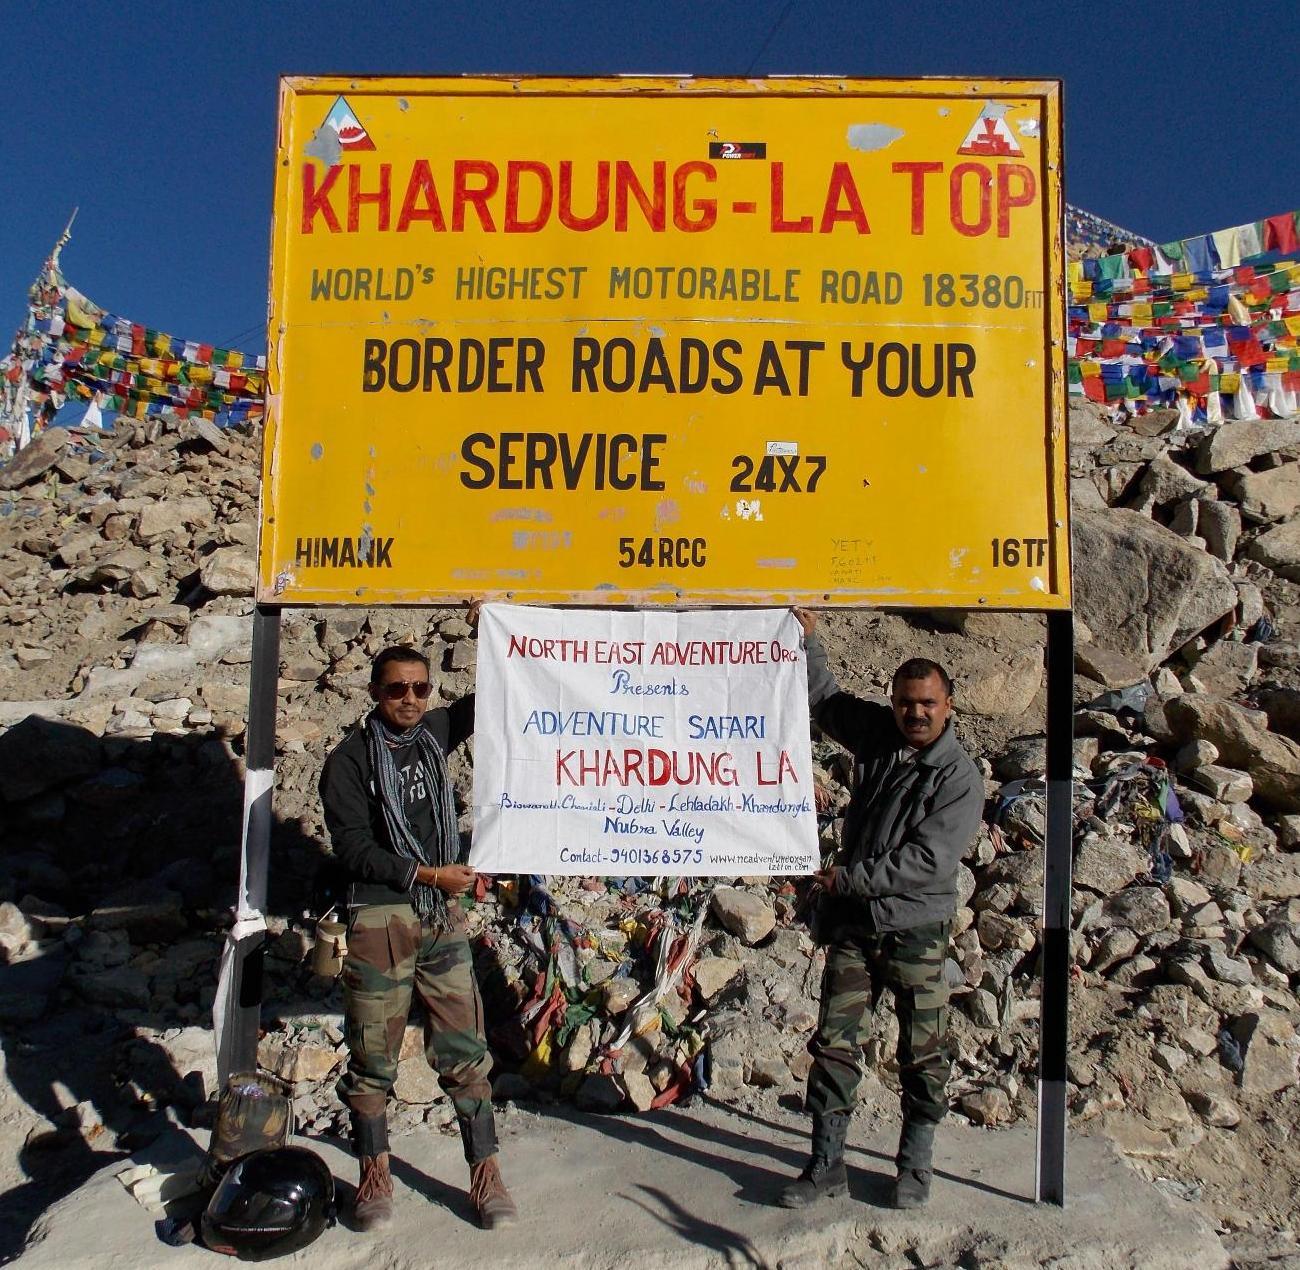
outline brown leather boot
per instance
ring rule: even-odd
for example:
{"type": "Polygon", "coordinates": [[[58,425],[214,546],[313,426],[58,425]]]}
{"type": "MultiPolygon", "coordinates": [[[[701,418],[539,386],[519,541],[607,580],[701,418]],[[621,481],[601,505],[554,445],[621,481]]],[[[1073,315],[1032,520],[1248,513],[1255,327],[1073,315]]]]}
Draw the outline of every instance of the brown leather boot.
{"type": "Polygon", "coordinates": [[[470,1197],[481,1227],[488,1231],[517,1221],[517,1209],[501,1177],[497,1157],[493,1155],[471,1167],[470,1197]]]}
{"type": "Polygon", "coordinates": [[[354,1220],[360,1231],[370,1231],[386,1225],[391,1221],[393,1188],[389,1165],[389,1154],[385,1152],[375,1156],[361,1156],[360,1161],[360,1178],[354,1205],[354,1220]]]}

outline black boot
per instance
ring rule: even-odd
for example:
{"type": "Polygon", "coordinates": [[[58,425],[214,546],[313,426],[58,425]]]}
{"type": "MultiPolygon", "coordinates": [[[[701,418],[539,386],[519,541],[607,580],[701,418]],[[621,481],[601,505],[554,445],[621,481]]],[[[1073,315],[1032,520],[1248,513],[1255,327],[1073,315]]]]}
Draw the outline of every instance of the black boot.
{"type": "Polygon", "coordinates": [[[898,1174],[893,1187],[890,1205],[897,1209],[912,1209],[924,1206],[929,1200],[932,1178],[932,1156],[936,1124],[929,1121],[905,1120],[900,1138],[896,1162],[898,1174]]]}
{"type": "Polygon", "coordinates": [[[799,1178],[786,1186],[779,1197],[779,1205],[790,1208],[803,1207],[822,1197],[837,1197],[847,1195],[847,1178],[843,1156],[844,1146],[850,1115],[846,1111],[824,1115],[813,1114],[811,1156],[799,1178]]]}
{"type": "Polygon", "coordinates": [[[498,1147],[493,1110],[490,1102],[485,1102],[469,1114],[457,1112],[458,1126],[461,1134],[464,1154],[467,1163],[472,1166],[496,1154],[498,1147]]]}

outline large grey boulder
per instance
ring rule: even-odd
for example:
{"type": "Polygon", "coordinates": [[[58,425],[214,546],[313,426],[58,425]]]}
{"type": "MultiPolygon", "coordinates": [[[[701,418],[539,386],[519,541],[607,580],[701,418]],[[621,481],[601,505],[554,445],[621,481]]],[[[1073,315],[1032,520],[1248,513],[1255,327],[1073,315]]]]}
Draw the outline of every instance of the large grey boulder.
{"type": "Polygon", "coordinates": [[[1089,832],[1078,846],[1074,864],[1073,880],[1075,885],[1107,896],[1118,893],[1151,868],[1151,860],[1147,850],[1121,836],[1109,837],[1089,832]]]}
{"type": "Polygon", "coordinates": [[[1257,949],[1276,967],[1284,973],[1289,974],[1300,972],[1300,928],[1297,924],[1279,920],[1274,920],[1254,929],[1248,934],[1248,942],[1257,949]]]}
{"type": "Polygon", "coordinates": [[[1237,593],[1223,562],[1194,547],[1174,533],[1137,512],[1113,507],[1104,512],[1077,509],[1073,518],[1074,589],[1076,609],[1092,631],[1096,645],[1140,660],[1150,670],[1176,649],[1236,607],[1237,593]]]}
{"type": "Polygon", "coordinates": [[[1217,501],[1201,500],[1198,504],[1197,534],[1205,541],[1207,548],[1211,554],[1227,562],[1233,561],[1242,528],[1241,511],[1231,504],[1217,501]]]}
{"type": "Polygon", "coordinates": [[[964,713],[988,717],[1018,717],[1028,710],[1039,690],[1043,675],[1043,655],[1039,645],[992,654],[979,650],[962,650],[956,661],[960,664],[957,672],[962,682],[961,707],[964,713]]]}
{"type": "Polygon", "coordinates": [[[1211,742],[1218,750],[1225,766],[1249,772],[1254,780],[1254,795],[1261,803],[1281,811],[1300,811],[1300,743],[1268,731],[1262,724],[1260,712],[1247,710],[1208,694],[1195,693],[1178,696],[1164,703],[1165,716],[1178,741],[1202,740],[1211,742]]]}
{"type": "Polygon", "coordinates": [[[256,584],[256,563],[251,552],[239,547],[222,547],[204,559],[200,567],[200,581],[205,588],[217,595],[249,596],[253,594],[256,584]]]}
{"type": "Polygon", "coordinates": [[[1208,693],[1231,697],[1243,692],[1251,683],[1257,670],[1259,644],[1222,639],[1210,646],[1194,664],[1194,672],[1197,680],[1208,693]]]}
{"type": "Polygon", "coordinates": [[[132,658],[131,669],[146,675],[189,674],[194,668],[198,659],[193,649],[185,646],[165,644],[140,644],[132,658]]]}
{"type": "Polygon", "coordinates": [[[1082,642],[1075,646],[1075,670],[1109,689],[1128,687],[1146,678],[1145,663],[1128,655],[1090,643],[1082,642]]]}
{"type": "Polygon", "coordinates": [[[46,791],[91,775],[100,768],[100,742],[91,732],[73,725],[39,718],[33,714],[0,736],[0,801],[16,802],[34,797],[46,791]]]}
{"type": "Polygon", "coordinates": [[[1114,440],[1118,432],[1110,420],[1109,413],[1104,407],[1090,401],[1071,401],[1068,420],[1070,449],[1074,452],[1090,454],[1098,448],[1114,440]]]}
{"type": "Polygon", "coordinates": [[[59,540],[56,558],[63,566],[71,568],[90,560],[104,550],[104,541],[98,531],[79,527],[73,529],[59,540]]]}
{"type": "Polygon", "coordinates": [[[1276,573],[1292,581],[1300,581],[1300,520],[1293,520],[1266,531],[1250,543],[1245,552],[1247,556],[1265,565],[1276,573]]]}
{"type": "Polygon", "coordinates": [[[137,541],[148,543],[169,534],[183,534],[187,528],[194,526],[207,526],[213,523],[213,509],[208,500],[200,495],[164,498],[142,509],[136,529],[137,541]]]}
{"type": "Polygon", "coordinates": [[[1103,510],[1107,507],[1107,503],[1097,486],[1089,477],[1072,477],[1070,483],[1070,499],[1072,508],[1077,510],[1083,508],[1094,510],[1103,510]]]}
{"type": "Polygon", "coordinates": [[[1003,888],[1012,910],[1016,912],[1034,913],[1042,910],[1043,860],[1041,854],[1035,851],[1011,852],[998,857],[982,871],[979,881],[979,892],[972,897],[972,905],[977,908],[985,907],[980,902],[983,897],[996,888],[1003,888]]]}
{"type": "Polygon", "coordinates": [[[63,979],[67,964],[67,957],[57,948],[14,964],[0,966],[0,1023],[15,1024],[34,1022],[46,1016],[51,1000],[63,979]]]}
{"type": "Polygon", "coordinates": [[[743,963],[733,958],[709,955],[700,959],[695,970],[696,989],[702,1001],[710,1001],[722,991],[743,969],[743,963]]]}
{"type": "Polygon", "coordinates": [[[137,546],[127,545],[108,549],[102,556],[78,568],[70,577],[70,581],[78,587],[88,589],[115,588],[124,583],[129,583],[136,574],[146,569],[151,559],[146,551],[137,546]]]}
{"type": "Polygon", "coordinates": [[[1270,730],[1300,741],[1300,690],[1281,686],[1266,686],[1254,692],[1254,701],[1266,713],[1270,730]]]}
{"type": "Polygon", "coordinates": [[[1245,1066],[1239,1078],[1242,1088],[1258,1094],[1275,1094],[1296,1083],[1297,1061],[1294,1027],[1284,1014],[1272,1010],[1259,1010],[1240,1015],[1232,1025],[1232,1031],[1244,1050],[1245,1066]]]}
{"type": "Polygon", "coordinates": [[[89,927],[95,930],[124,930],[133,943],[165,942],[175,939],[185,932],[187,925],[182,911],[180,894],[151,882],[133,884],[116,892],[99,903],[89,915],[89,927]]]}
{"type": "Polygon", "coordinates": [[[1293,853],[1267,854],[1256,857],[1243,869],[1241,881],[1243,888],[1257,901],[1287,901],[1300,898],[1300,855],[1293,853]]]}
{"type": "Polygon", "coordinates": [[[1107,897],[1102,906],[1102,920],[1105,925],[1133,930],[1140,938],[1166,929],[1171,924],[1172,916],[1167,897],[1158,886],[1131,886],[1107,897]]]}
{"type": "Polygon", "coordinates": [[[1260,455],[1273,453],[1287,447],[1300,445],[1300,419],[1288,419],[1233,422],[1223,424],[1198,444],[1195,455],[1196,470],[1203,475],[1221,472],[1240,467],[1260,455]]]}
{"type": "Polygon", "coordinates": [[[242,644],[251,644],[251,619],[245,616],[199,614],[190,624],[186,634],[186,642],[193,654],[201,661],[215,660],[231,649],[242,644]]]}
{"type": "Polygon", "coordinates": [[[766,937],[775,926],[775,914],[772,904],[763,896],[730,887],[718,887],[712,895],[712,914],[724,928],[751,946],[766,937]]]}
{"type": "Polygon", "coordinates": [[[151,1003],[148,975],[135,967],[123,965],[100,971],[77,971],[71,978],[71,986],[85,1001],[112,1009],[121,1008],[147,1010],[151,1003]]]}
{"type": "Polygon", "coordinates": [[[1291,516],[1300,508],[1300,463],[1288,463],[1263,472],[1247,472],[1231,477],[1227,483],[1230,491],[1239,505],[1243,516],[1256,522],[1281,520],[1291,516]]]}
{"type": "Polygon", "coordinates": [[[58,461],[69,441],[69,434],[65,428],[50,428],[40,433],[7,464],[0,471],[0,489],[7,490],[16,489],[41,477],[58,461]]]}
{"type": "Polygon", "coordinates": [[[1208,487],[1206,482],[1194,476],[1165,454],[1159,454],[1151,462],[1141,480],[1138,491],[1141,501],[1147,505],[1167,503],[1197,496],[1208,487]]]}

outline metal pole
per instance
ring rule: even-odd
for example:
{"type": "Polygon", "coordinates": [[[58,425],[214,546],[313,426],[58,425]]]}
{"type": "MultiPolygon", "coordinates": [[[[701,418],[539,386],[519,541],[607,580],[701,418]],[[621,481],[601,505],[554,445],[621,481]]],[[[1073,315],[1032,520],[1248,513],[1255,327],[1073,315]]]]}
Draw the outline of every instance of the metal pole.
{"type": "Polygon", "coordinates": [[[255,1070],[262,995],[262,977],[266,924],[265,918],[272,810],[281,609],[277,606],[258,605],[254,611],[248,719],[245,752],[246,766],[239,889],[234,924],[227,936],[214,1012],[219,1077],[222,1087],[233,1072],[255,1070]]]}
{"type": "Polygon", "coordinates": [[[1047,613],[1047,703],[1046,710],[1047,774],[1039,1076],[1035,1200],[1064,1206],[1067,1123],[1067,1086],[1070,902],[1072,879],[1073,658],[1074,631],[1072,611],[1047,613]]]}

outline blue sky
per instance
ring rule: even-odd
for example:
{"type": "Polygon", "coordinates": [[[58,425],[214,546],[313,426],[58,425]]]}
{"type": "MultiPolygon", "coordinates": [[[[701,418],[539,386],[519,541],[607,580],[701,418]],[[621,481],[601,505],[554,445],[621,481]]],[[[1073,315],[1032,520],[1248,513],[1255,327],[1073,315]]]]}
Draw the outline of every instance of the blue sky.
{"type": "Polygon", "coordinates": [[[676,72],[703,75],[795,73],[877,76],[946,75],[1062,78],[1066,85],[1066,199],[1158,241],[1218,229],[1300,206],[1292,87],[1300,61],[1300,6],[1150,5],[1002,2],[876,4],[868,0],[662,0],[652,5],[592,0],[460,4],[270,0],[165,6],[90,2],[75,7],[9,6],[0,51],[6,131],[0,246],[0,333],[5,343],[24,312],[25,291],[74,206],[81,208],[63,262],[70,282],[115,313],[186,338],[262,352],[278,76],[285,73],[552,73],[676,72]]]}

